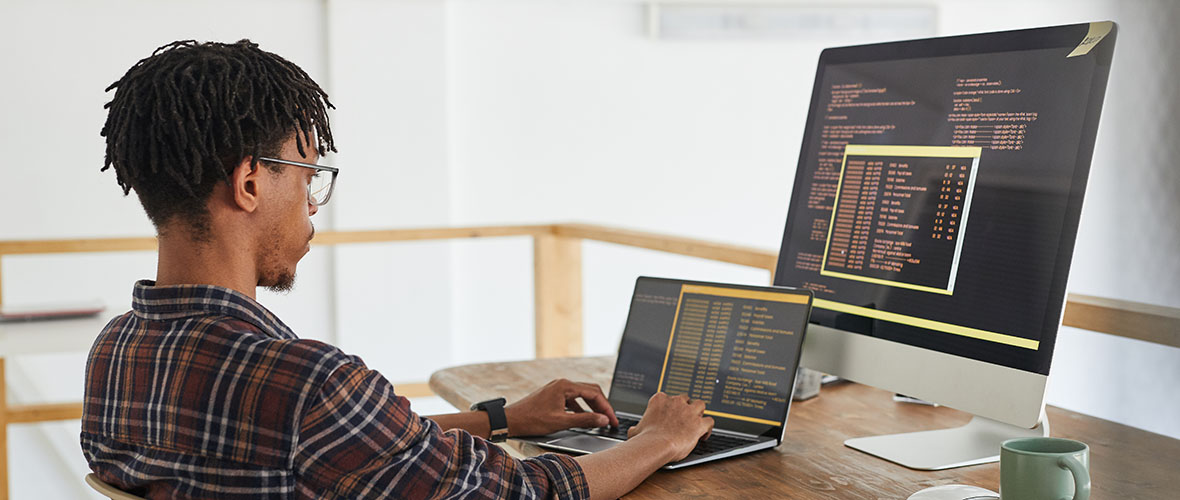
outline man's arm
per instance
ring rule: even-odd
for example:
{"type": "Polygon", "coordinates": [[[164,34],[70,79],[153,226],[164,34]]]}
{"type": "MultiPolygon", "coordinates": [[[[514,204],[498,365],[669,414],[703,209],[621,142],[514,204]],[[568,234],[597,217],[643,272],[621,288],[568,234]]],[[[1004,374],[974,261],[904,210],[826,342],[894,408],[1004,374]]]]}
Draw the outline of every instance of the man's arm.
{"type": "Polygon", "coordinates": [[[607,450],[575,458],[585,473],[592,499],[616,499],[630,491],[662,466],[687,457],[699,441],[709,435],[714,423],[712,417],[704,417],[705,404],[701,401],[690,401],[685,395],[669,396],[662,392],[654,395],[649,401],[648,406],[639,424],[631,429],[627,441],[607,450]]]}
{"type": "Polygon", "coordinates": [[[394,394],[393,386],[378,373],[356,363],[348,363],[334,371],[307,404],[300,426],[294,464],[297,488],[309,494],[329,492],[343,498],[397,497],[402,498],[446,498],[472,495],[487,498],[549,498],[588,499],[589,491],[581,466],[570,457],[550,454],[523,460],[515,460],[501,448],[461,430],[441,431],[438,425],[413,413],[406,399],[394,394]]]}
{"type": "MultiPolygon", "coordinates": [[[[670,396],[659,392],[651,398],[641,422],[633,428],[627,441],[608,450],[575,458],[582,468],[588,483],[591,497],[597,499],[615,499],[630,491],[662,466],[686,457],[702,437],[707,437],[714,423],[712,418],[704,416],[705,404],[701,401],[692,402],[685,396],[670,396]]],[[[510,436],[542,435],[570,427],[595,427],[619,424],[613,411],[598,385],[573,383],[566,380],[556,380],[506,409],[510,436]],[[595,412],[583,412],[574,400],[580,396],[595,412]]],[[[491,431],[487,415],[479,411],[431,416],[442,428],[461,428],[476,435],[487,437],[491,431]]]]}
{"type": "Polygon", "coordinates": [[[456,413],[425,416],[434,421],[442,430],[461,429],[475,436],[487,439],[490,437],[490,425],[488,417],[486,413],[482,411],[469,411],[456,413]]]}
{"type": "MultiPolygon", "coordinates": [[[[595,384],[574,382],[564,379],[555,380],[505,408],[509,437],[543,435],[573,427],[589,427],[618,426],[618,420],[600,387],[595,384]],[[578,403],[579,397],[593,410],[585,412],[578,403]]],[[[479,437],[488,438],[490,434],[490,426],[487,414],[483,410],[428,416],[444,430],[459,428],[479,437]]]]}
{"type": "MultiPolygon", "coordinates": [[[[627,441],[608,450],[576,458],[586,477],[592,499],[610,499],[617,498],[630,491],[662,466],[686,457],[701,438],[707,437],[713,426],[713,418],[703,416],[705,405],[702,401],[691,402],[686,396],[670,396],[660,392],[652,397],[640,423],[630,431],[631,435],[627,441]]],[[[566,406],[577,408],[574,397],[582,397],[595,411],[609,411],[609,423],[617,426],[617,420],[605,397],[596,385],[556,380],[509,408],[517,408],[517,419],[530,410],[536,415],[548,415],[542,419],[533,418],[530,422],[542,426],[528,432],[513,432],[513,414],[509,412],[510,435],[541,435],[573,426],[588,427],[607,425],[608,415],[601,413],[565,413],[566,406]]],[[[466,412],[432,417],[444,428],[443,422],[486,437],[490,431],[487,415],[483,412],[466,412]]]]}

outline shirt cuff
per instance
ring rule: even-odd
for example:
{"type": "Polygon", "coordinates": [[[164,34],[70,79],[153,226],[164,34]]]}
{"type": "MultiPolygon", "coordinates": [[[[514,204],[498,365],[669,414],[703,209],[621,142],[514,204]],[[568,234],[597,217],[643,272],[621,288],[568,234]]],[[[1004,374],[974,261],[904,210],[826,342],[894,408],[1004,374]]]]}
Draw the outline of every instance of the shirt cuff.
{"type": "Polygon", "coordinates": [[[548,453],[536,457],[525,459],[543,468],[550,481],[552,498],[567,499],[590,499],[589,487],[584,471],[578,462],[569,456],[555,453],[548,453]]]}

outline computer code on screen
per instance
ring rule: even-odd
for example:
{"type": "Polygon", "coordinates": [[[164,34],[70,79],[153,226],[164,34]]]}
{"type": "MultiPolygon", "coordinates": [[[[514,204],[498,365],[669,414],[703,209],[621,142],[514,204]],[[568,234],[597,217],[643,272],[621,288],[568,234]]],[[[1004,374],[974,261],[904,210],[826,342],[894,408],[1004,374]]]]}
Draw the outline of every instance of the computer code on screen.
{"type": "Polygon", "coordinates": [[[1047,370],[1048,360],[1036,356],[1046,330],[1056,331],[1054,297],[1064,297],[1064,277],[1054,274],[1062,261],[1067,266],[1076,229],[1076,206],[1070,205],[1076,182],[1084,186],[1088,163],[1078,166],[1083,135],[1096,67],[1094,57],[1068,57],[1070,47],[919,57],[894,57],[820,63],[775,283],[811,289],[828,322],[854,325],[861,333],[1028,370],[1047,370]]]}
{"type": "Polygon", "coordinates": [[[694,285],[683,285],[664,361],[659,389],[671,395],[683,394],[706,402],[707,414],[777,425],[786,408],[796,363],[800,335],[800,316],[808,301],[806,296],[694,285]]]}
{"type": "Polygon", "coordinates": [[[811,298],[798,292],[780,292],[641,279],[637,285],[611,389],[611,398],[630,399],[639,404],[658,391],[704,401],[708,415],[770,426],[779,426],[787,410],[811,298]]]}

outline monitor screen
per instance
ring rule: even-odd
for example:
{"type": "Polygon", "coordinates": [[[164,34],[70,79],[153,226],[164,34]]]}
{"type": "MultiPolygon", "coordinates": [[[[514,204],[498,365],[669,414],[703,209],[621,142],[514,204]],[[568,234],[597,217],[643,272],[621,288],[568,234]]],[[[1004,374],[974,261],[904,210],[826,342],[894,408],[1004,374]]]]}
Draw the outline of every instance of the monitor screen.
{"type": "Polygon", "coordinates": [[[1092,23],[1041,29],[829,49],[821,54],[774,284],[803,287],[816,293],[812,321],[827,326],[1031,372],[1047,374],[1064,302],[1066,284],[1113,45],[1112,23],[1092,23]]]}

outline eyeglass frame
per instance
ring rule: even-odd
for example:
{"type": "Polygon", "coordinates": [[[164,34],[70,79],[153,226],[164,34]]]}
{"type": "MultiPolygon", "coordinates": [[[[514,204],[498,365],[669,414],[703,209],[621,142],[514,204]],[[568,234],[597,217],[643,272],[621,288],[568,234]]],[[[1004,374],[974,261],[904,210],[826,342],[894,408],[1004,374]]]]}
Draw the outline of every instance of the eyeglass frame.
{"type": "Polygon", "coordinates": [[[316,206],[323,206],[327,204],[334,192],[335,182],[340,169],[332,166],[309,163],[266,157],[257,157],[258,162],[269,162],[302,167],[312,169],[318,171],[326,171],[332,174],[327,195],[324,198],[322,202],[316,203],[312,196],[310,183],[307,188],[308,194],[308,201],[316,206]]]}

